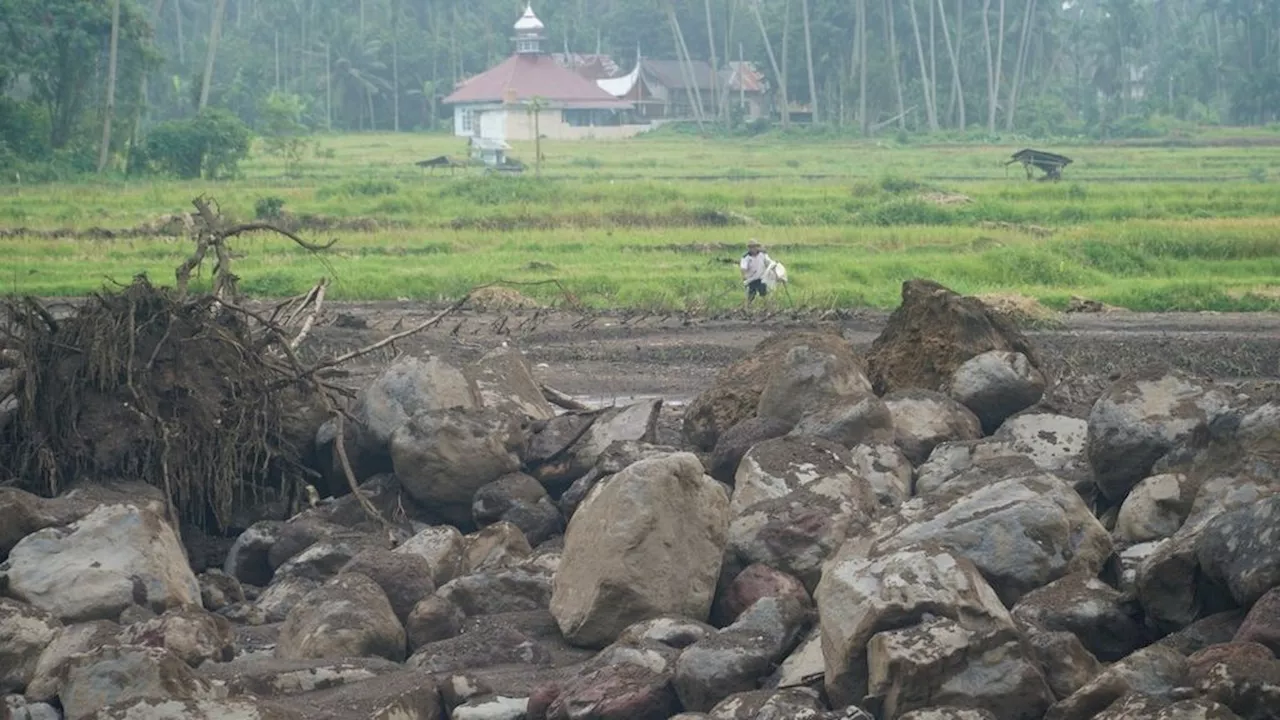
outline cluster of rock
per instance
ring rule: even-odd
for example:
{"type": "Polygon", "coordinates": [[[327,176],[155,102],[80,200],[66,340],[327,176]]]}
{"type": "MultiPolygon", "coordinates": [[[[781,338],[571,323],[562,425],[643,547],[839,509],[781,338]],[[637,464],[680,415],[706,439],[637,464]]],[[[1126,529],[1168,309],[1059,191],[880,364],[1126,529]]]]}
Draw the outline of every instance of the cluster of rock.
{"type": "MultiPolygon", "coordinates": [[[[931,283],[915,281],[864,362],[837,333],[795,332],[774,336],[729,368],[684,413],[686,448],[656,445],[658,402],[560,415],[545,403],[519,351],[502,347],[465,372],[434,358],[404,360],[387,369],[358,399],[341,443],[377,520],[351,495],[327,500],[286,521],[259,521],[239,536],[221,568],[194,574],[159,496],[147,487],[47,499],[0,490],[0,719],[294,718],[452,720],[796,719],[1023,720],[1280,719],[1280,404],[1257,404],[1177,373],[1138,374],[1114,382],[1083,419],[1055,414],[1039,405],[1047,383],[1033,347],[980,304],[931,283]]],[[[333,426],[316,438],[328,474],[344,472],[333,426]]]]}

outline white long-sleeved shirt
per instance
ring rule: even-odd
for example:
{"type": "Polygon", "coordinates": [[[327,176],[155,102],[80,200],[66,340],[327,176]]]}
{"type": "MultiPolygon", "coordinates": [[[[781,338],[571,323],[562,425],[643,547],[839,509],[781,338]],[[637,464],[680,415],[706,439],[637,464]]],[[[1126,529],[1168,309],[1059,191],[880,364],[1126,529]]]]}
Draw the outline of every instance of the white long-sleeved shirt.
{"type": "Polygon", "coordinates": [[[749,283],[753,281],[762,279],[768,266],[771,261],[766,251],[762,251],[753,257],[750,253],[744,254],[740,262],[740,268],[747,272],[743,282],[749,283]]]}

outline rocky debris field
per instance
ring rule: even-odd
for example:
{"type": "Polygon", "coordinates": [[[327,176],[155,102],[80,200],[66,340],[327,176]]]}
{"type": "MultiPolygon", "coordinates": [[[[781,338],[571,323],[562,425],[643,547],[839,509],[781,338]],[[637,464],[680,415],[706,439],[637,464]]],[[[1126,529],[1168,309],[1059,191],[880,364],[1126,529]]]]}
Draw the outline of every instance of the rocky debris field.
{"type": "Polygon", "coordinates": [[[551,405],[539,385],[548,375],[513,344],[485,348],[463,362],[441,353],[405,352],[371,370],[345,421],[320,424],[306,447],[316,493],[297,511],[282,503],[249,504],[223,539],[172,522],[169,498],[151,484],[86,480],[52,498],[0,486],[0,720],[287,720],[694,720],[1085,720],[1280,719],[1280,402],[1252,385],[1204,379],[1164,357],[1081,380],[1063,375],[1061,356],[972,299],[925,280],[905,283],[902,304],[867,344],[819,327],[775,332],[709,376],[677,414],[660,397],[570,412],[551,405]]]}

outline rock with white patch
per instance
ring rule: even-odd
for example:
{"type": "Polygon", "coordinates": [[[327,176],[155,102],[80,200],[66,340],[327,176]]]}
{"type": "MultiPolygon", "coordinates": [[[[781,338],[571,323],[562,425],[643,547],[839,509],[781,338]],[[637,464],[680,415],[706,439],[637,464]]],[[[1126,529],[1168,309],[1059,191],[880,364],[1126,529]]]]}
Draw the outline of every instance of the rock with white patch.
{"type": "Polygon", "coordinates": [[[68,659],[58,694],[67,720],[86,720],[108,706],[140,700],[200,700],[215,699],[216,695],[213,684],[195,675],[187,664],[163,648],[147,648],[132,646],[108,645],[68,659]]]}
{"type": "Polygon", "coordinates": [[[939,502],[920,497],[903,506],[897,515],[863,535],[872,541],[875,553],[891,552],[924,542],[937,543],[973,561],[1004,601],[1011,604],[1028,592],[1064,576],[1081,571],[1096,575],[1113,552],[1112,540],[1077,493],[1053,475],[1039,474],[1004,480],[958,498],[939,502]]]}
{"type": "Polygon", "coordinates": [[[1248,506],[1222,513],[1208,521],[1196,540],[1196,554],[1200,565],[1208,577],[1226,586],[1240,607],[1250,607],[1269,590],[1280,585],[1280,555],[1275,551],[1280,539],[1280,496],[1273,495],[1248,506]]]}
{"type": "Polygon", "coordinates": [[[1064,631],[1076,635],[1087,649],[1099,659],[1108,662],[1115,661],[1148,644],[1152,640],[1142,624],[1141,611],[1134,601],[1087,571],[1066,576],[1025,595],[1012,610],[1013,616],[1020,624],[1051,632],[1064,631]]]}
{"type": "Polygon", "coordinates": [[[127,607],[139,603],[157,612],[178,607],[200,607],[200,588],[179,539],[158,508],[148,505],[102,505],[68,527],[43,529],[23,539],[11,551],[8,562],[8,592],[12,597],[40,608],[67,622],[116,618],[127,607]]]}
{"type": "Polygon", "coordinates": [[[856,445],[850,449],[851,465],[857,475],[865,479],[870,486],[881,508],[890,510],[898,507],[912,496],[913,477],[915,471],[910,461],[897,446],[890,443],[856,445]]]}
{"type": "MultiPolygon", "coordinates": [[[[1212,520],[1225,513],[1256,506],[1277,491],[1276,486],[1247,477],[1216,476],[1208,479],[1202,483],[1187,519],[1173,536],[1160,542],[1140,564],[1136,572],[1135,583],[1138,597],[1146,613],[1148,624],[1168,632],[1184,627],[1208,612],[1226,609],[1234,604],[1223,584],[1205,581],[1198,552],[1199,538],[1212,520]]],[[[1234,561],[1229,551],[1227,556],[1215,561],[1224,563],[1234,561]]]]}
{"type": "Polygon", "coordinates": [[[457,577],[461,572],[467,544],[461,532],[457,528],[447,525],[426,527],[397,547],[393,552],[414,554],[426,559],[432,570],[432,579],[436,586],[440,587],[457,577]]]}
{"type": "Polygon", "coordinates": [[[714,720],[821,720],[828,714],[818,693],[808,688],[790,688],[778,690],[753,690],[736,693],[725,698],[707,713],[714,720]]]}
{"type": "Polygon", "coordinates": [[[471,381],[481,405],[509,413],[520,413],[534,420],[546,420],[555,416],[555,410],[543,395],[523,353],[516,347],[505,344],[488,352],[477,361],[468,365],[462,373],[471,381]]]}
{"type": "Polygon", "coordinates": [[[206,662],[224,662],[233,659],[236,649],[231,624],[223,617],[202,610],[184,609],[170,611],[144,622],[125,627],[119,636],[121,643],[126,644],[165,648],[194,668],[206,662]]]}
{"type": "Polygon", "coordinates": [[[989,709],[1001,720],[1038,720],[1054,701],[1051,691],[1037,667],[1028,659],[1019,640],[997,633],[975,632],[949,617],[934,617],[910,627],[879,632],[872,636],[866,648],[868,667],[868,695],[861,705],[885,717],[897,717],[903,713],[937,704],[989,709]]]}
{"type": "Polygon", "coordinates": [[[525,720],[529,702],[528,698],[514,698],[498,696],[487,696],[471,699],[453,709],[449,716],[451,720],[525,720]]]}
{"type": "Polygon", "coordinates": [[[1095,472],[1097,486],[1106,497],[1113,501],[1121,501],[1137,483],[1148,475],[1157,461],[1193,433],[1206,428],[1210,420],[1227,407],[1227,399],[1218,391],[1176,371],[1158,376],[1138,376],[1118,381],[1108,388],[1092,407],[1088,422],[1088,457],[1095,472]]]}
{"type": "Polygon", "coordinates": [[[936,545],[918,545],[869,559],[857,541],[852,541],[831,560],[817,588],[816,599],[821,630],[826,692],[836,708],[860,703],[869,689],[868,643],[875,634],[902,626],[903,619],[928,613],[956,620],[964,629],[995,644],[1018,637],[1013,620],[995,592],[970,560],[936,545]]]}
{"type": "Polygon", "coordinates": [[[404,660],[406,647],[405,632],[384,593],[374,581],[359,573],[341,575],[307,595],[289,614],[281,631],[275,654],[281,659],[325,659],[355,657],[383,657],[395,661],[404,660]]]}
{"type": "Polygon", "coordinates": [[[1039,402],[1045,389],[1045,377],[1024,353],[1009,351],[993,350],[975,356],[961,364],[950,377],[945,389],[950,396],[974,412],[981,422],[984,432],[991,434],[1010,416],[1039,402]]]}
{"type": "Polygon", "coordinates": [[[227,693],[234,696],[249,695],[265,698],[285,698],[365,681],[383,675],[400,671],[403,666],[382,658],[309,659],[288,660],[267,656],[239,657],[231,662],[207,664],[198,669],[197,676],[226,686],[227,693]]]}
{"type": "Polygon", "coordinates": [[[1090,720],[1117,700],[1129,693],[1136,692],[1157,697],[1171,698],[1174,689],[1182,685],[1186,677],[1187,665],[1185,657],[1173,650],[1158,646],[1152,646],[1138,651],[1109,667],[1075,693],[1053,705],[1044,716],[1045,720],[1090,720]]]}
{"type": "Polygon", "coordinates": [[[0,597],[0,694],[23,691],[35,676],[41,653],[55,638],[61,630],[61,623],[48,612],[10,599],[0,597]]]}
{"type": "Polygon", "coordinates": [[[56,698],[62,682],[63,670],[69,659],[75,655],[91,651],[105,645],[115,643],[122,629],[116,622],[101,620],[62,627],[50,642],[42,648],[31,679],[24,694],[31,700],[49,702],[56,698]]]}
{"type": "Polygon", "coordinates": [[[763,501],[780,498],[798,489],[806,488],[818,495],[838,499],[852,499],[869,508],[875,507],[869,485],[852,466],[853,458],[847,449],[825,440],[792,436],[770,440],[756,445],[744,456],[736,474],[730,510],[735,517],[742,515],[748,508],[763,501]]]}
{"type": "Polygon", "coordinates": [[[982,437],[981,421],[970,410],[946,395],[929,390],[911,389],[892,393],[882,398],[892,414],[895,431],[895,443],[914,464],[923,463],[936,446],[946,441],[975,440],[982,437]]]}
{"type": "Polygon", "coordinates": [[[823,680],[824,666],[821,632],[820,628],[814,627],[800,643],[779,665],[777,669],[763,685],[767,688],[810,687],[821,689],[823,680]]]}
{"type": "Polygon", "coordinates": [[[1168,473],[1149,477],[1139,482],[1130,492],[1122,504],[1116,522],[1115,535],[1117,539],[1128,544],[1142,543],[1171,537],[1181,526],[1190,512],[1196,489],[1184,473],[1168,473]]]}

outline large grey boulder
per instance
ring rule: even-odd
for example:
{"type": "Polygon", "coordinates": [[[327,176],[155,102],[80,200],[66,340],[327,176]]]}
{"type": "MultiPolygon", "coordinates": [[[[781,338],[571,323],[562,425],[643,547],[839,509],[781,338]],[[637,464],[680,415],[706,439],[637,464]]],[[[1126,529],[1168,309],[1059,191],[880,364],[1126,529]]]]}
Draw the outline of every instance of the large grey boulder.
{"type": "Polygon", "coordinates": [[[924,613],[952,619],[993,647],[1018,636],[1011,616],[972,561],[935,545],[919,545],[868,559],[857,541],[852,541],[831,560],[817,588],[816,599],[822,636],[826,692],[836,708],[859,703],[867,696],[870,685],[869,643],[877,633],[902,628],[906,619],[922,617],[924,613]]]}
{"type": "Polygon", "coordinates": [[[714,448],[721,434],[741,422],[755,416],[763,390],[780,368],[785,357],[793,348],[804,346],[813,352],[841,356],[853,363],[858,363],[851,344],[837,332],[792,331],[775,334],[761,342],[741,359],[720,372],[712,386],[700,393],[687,407],[682,420],[682,435],[687,442],[701,450],[710,450],[714,448]]]}
{"type": "Polygon", "coordinates": [[[231,623],[223,617],[197,609],[181,609],[169,611],[155,618],[123,628],[118,637],[122,644],[165,648],[192,667],[196,668],[207,662],[224,662],[232,659],[237,651],[231,623]]]}
{"type": "Polygon", "coordinates": [[[775,417],[752,417],[733,426],[721,434],[711,454],[709,473],[716,479],[729,484],[733,484],[736,473],[743,458],[754,446],[765,441],[784,436],[790,432],[794,424],[775,417]]]}
{"type": "Polygon", "coordinates": [[[799,642],[810,618],[811,605],[807,597],[784,596],[763,598],[742,613],[735,622],[717,633],[694,643],[683,651],[676,662],[673,682],[683,707],[688,710],[707,711],[733,693],[754,690],[799,642]]]}
{"type": "Polygon", "coordinates": [[[755,446],[744,456],[736,474],[731,502],[731,512],[737,517],[757,503],[783,497],[804,487],[819,495],[835,498],[851,498],[870,509],[875,505],[869,483],[858,475],[852,466],[853,458],[847,449],[827,440],[794,436],[765,441],[755,446]]]}
{"type": "Polygon", "coordinates": [[[438,588],[452,580],[460,574],[467,550],[467,544],[462,533],[455,527],[447,525],[440,525],[425,528],[395,548],[392,552],[414,554],[426,560],[431,568],[431,578],[438,588]]]}
{"type": "Polygon", "coordinates": [[[61,623],[48,612],[0,596],[0,696],[7,693],[24,691],[35,675],[42,651],[53,641],[61,629],[61,623]]]}
{"type": "Polygon", "coordinates": [[[936,543],[972,560],[1004,601],[1011,605],[1028,592],[1077,571],[1097,575],[1113,551],[1112,539],[1076,492],[1054,476],[1042,473],[1001,481],[955,499],[932,500],[919,497],[901,507],[898,515],[866,531],[864,536],[873,552],[883,553],[925,542],[936,543]]]}
{"type": "Polygon", "coordinates": [[[913,389],[895,392],[882,397],[892,416],[895,433],[895,443],[914,464],[923,463],[936,446],[946,441],[975,440],[983,436],[980,420],[969,409],[947,396],[934,391],[913,389]]]}
{"type": "Polygon", "coordinates": [[[892,443],[896,437],[893,417],[887,405],[876,395],[868,393],[860,396],[834,398],[804,413],[791,432],[795,435],[822,438],[850,448],[867,443],[892,443]]]}
{"type": "Polygon", "coordinates": [[[752,449],[740,464],[731,507],[733,518],[729,530],[730,572],[758,562],[798,577],[810,591],[816,586],[824,560],[833,553],[849,534],[862,531],[880,509],[870,484],[856,473],[849,451],[826,440],[789,437],[763,442],[752,449]]]}
{"type": "Polygon", "coordinates": [[[1117,700],[1130,693],[1137,693],[1170,699],[1175,688],[1181,686],[1186,678],[1187,659],[1179,653],[1166,647],[1152,646],[1138,651],[1109,667],[1072,695],[1054,704],[1044,716],[1045,720],[1091,720],[1117,700]]]}
{"type": "Polygon", "coordinates": [[[1280,587],[1280,554],[1276,550],[1276,544],[1280,537],[1280,496],[1273,495],[1248,506],[1222,513],[1208,521],[1196,540],[1196,553],[1200,566],[1207,576],[1228,588],[1236,602],[1242,607],[1249,608],[1273,587],[1280,587]]]}
{"type": "Polygon", "coordinates": [[[798,423],[817,408],[852,404],[865,398],[874,396],[871,385],[863,373],[860,365],[851,354],[826,352],[807,345],[798,345],[787,351],[778,368],[769,378],[761,392],[756,414],[762,417],[773,417],[793,424],[798,423]]]}
{"type": "Polygon", "coordinates": [[[461,371],[435,356],[423,359],[411,356],[400,359],[388,367],[360,393],[352,409],[353,414],[357,421],[358,452],[375,456],[388,454],[392,435],[416,413],[454,408],[475,408],[479,405],[476,389],[461,371]]]}
{"type": "Polygon", "coordinates": [[[869,694],[861,705],[884,717],[898,717],[908,711],[924,709],[936,704],[989,710],[1000,720],[1038,720],[1055,699],[1040,671],[1026,655],[1022,645],[1017,639],[971,631],[959,622],[947,617],[933,617],[911,627],[878,632],[868,642],[869,694]]]}
{"type": "Polygon", "coordinates": [[[1025,595],[1011,611],[1018,624],[1050,632],[1069,632],[1079,638],[1085,648],[1099,659],[1108,662],[1115,661],[1148,644],[1151,639],[1142,624],[1140,609],[1134,601],[1087,572],[1081,572],[1064,577],[1025,595]]]}
{"type": "Polygon", "coordinates": [[[451,523],[462,526],[471,525],[471,507],[474,495],[483,486],[519,469],[528,439],[522,423],[511,416],[496,410],[455,408],[418,413],[396,430],[390,441],[391,454],[396,474],[405,488],[414,498],[451,523]]]}
{"type": "Polygon", "coordinates": [[[1039,402],[1045,389],[1045,377],[1024,353],[1010,351],[992,350],[973,357],[961,364],[952,375],[946,387],[950,396],[974,412],[981,422],[985,433],[993,433],[1008,417],[1039,402]]]}
{"type": "Polygon", "coordinates": [[[705,474],[697,457],[687,452],[638,462],[597,486],[580,506],[569,524],[560,567],[555,579],[550,608],[567,640],[576,645],[603,648],[634,622],[672,613],[703,621],[708,616],[726,542],[730,506],[723,486],[705,474]]]}
{"type": "Polygon", "coordinates": [[[851,465],[857,475],[865,479],[871,488],[882,510],[890,510],[895,509],[911,497],[915,470],[910,461],[891,440],[887,443],[867,444],[856,445],[850,449],[851,465]]]}
{"type": "Polygon", "coordinates": [[[101,506],[67,527],[47,528],[26,537],[12,549],[8,562],[9,595],[69,622],[99,619],[116,619],[125,608],[138,603],[158,613],[175,607],[200,607],[200,589],[179,538],[156,506],[121,504],[101,506]]]}
{"type": "Polygon", "coordinates": [[[397,553],[379,547],[361,551],[342,567],[341,573],[359,573],[374,581],[383,591],[397,618],[403,623],[418,602],[435,591],[430,562],[421,556],[410,553],[397,553]]]}
{"type": "Polygon", "coordinates": [[[505,344],[488,352],[482,358],[466,367],[463,374],[471,381],[480,405],[507,413],[518,413],[535,420],[546,420],[555,416],[555,410],[545,398],[522,352],[518,348],[505,344]]]}
{"type": "Polygon", "coordinates": [[[1139,482],[1131,491],[1122,504],[1116,522],[1115,537],[1126,544],[1135,544],[1168,538],[1175,534],[1190,513],[1196,490],[1187,475],[1180,473],[1167,473],[1149,477],[1139,482]]]}
{"type": "Polygon", "coordinates": [[[101,620],[75,624],[61,628],[53,639],[42,648],[33,673],[24,693],[29,700],[41,702],[51,702],[57,697],[62,681],[66,664],[73,656],[91,651],[102,646],[115,643],[122,629],[116,622],[101,620]]]}
{"type": "Polygon", "coordinates": [[[140,700],[216,700],[216,692],[212,683],[195,675],[188,665],[165,649],[115,645],[107,645],[73,657],[66,664],[59,696],[67,720],[87,720],[108,706],[140,700]]]}
{"type": "MultiPolygon", "coordinates": [[[[1212,520],[1225,513],[1254,506],[1277,492],[1278,488],[1269,482],[1246,477],[1218,476],[1207,479],[1200,487],[1188,518],[1172,537],[1158,542],[1139,563],[1134,573],[1135,590],[1151,625],[1165,631],[1173,631],[1188,625],[1204,614],[1227,609],[1234,604],[1225,585],[1212,582],[1202,570],[1198,551],[1199,539],[1212,520]]],[[[1232,562],[1230,555],[1217,562],[1232,562]]]]}
{"type": "Polygon", "coordinates": [[[1227,399],[1215,389],[1175,371],[1158,377],[1135,377],[1116,382],[1095,402],[1088,419],[1088,456],[1096,475],[1097,486],[1106,497],[1114,502],[1121,501],[1137,483],[1149,474],[1157,461],[1198,430],[1206,429],[1210,421],[1227,407],[1227,399]]]}
{"type": "Polygon", "coordinates": [[[404,660],[406,650],[405,632],[385,594],[373,580],[359,573],[348,573],[340,576],[312,592],[290,612],[281,630],[275,656],[284,659],[329,659],[353,657],[382,657],[395,661],[404,660]]]}

